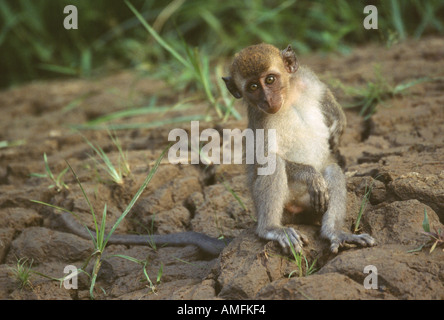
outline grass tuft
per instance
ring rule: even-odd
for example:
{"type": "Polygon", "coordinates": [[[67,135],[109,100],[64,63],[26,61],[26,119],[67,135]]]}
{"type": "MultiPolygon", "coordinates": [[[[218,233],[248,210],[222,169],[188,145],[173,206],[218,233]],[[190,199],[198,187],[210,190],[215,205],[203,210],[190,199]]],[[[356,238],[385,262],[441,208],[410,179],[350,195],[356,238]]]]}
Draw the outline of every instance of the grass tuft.
{"type": "Polygon", "coordinates": [[[96,145],[89,141],[86,137],[82,136],[87,144],[91,147],[96,154],[98,159],[91,156],[95,163],[105,171],[114,183],[121,185],[124,181],[124,177],[130,174],[131,172],[127,156],[124,152],[118,139],[117,136],[108,131],[108,133],[114,145],[117,149],[119,153],[118,162],[117,166],[113,163],[108,156],[100,146],[96,145]]]}
{"type": "Polygon", "coordinates": [[[165,40],[160,36],[154,28],[149,25],[140,13],[129,1],[125,0],[127,5],[144,27],[156,41],[160,44],[162,48],[169,52],[182,66],[187,71],[193,75],[193,80],[198,84],[200,89],[203,89],[206,99],[216,112],[219,118],[223,118],[227,117],[223,114],[223,110],[232,114],[238,119],[240,119],[240,115],[234,110],[232,102],[226,106],[220,103],[215,97],[213,93],[214,90],[211,84],[209,68],[209,59],[206,55],[202,55],[197,47],[193,49],[182,39],[181,43],[183,52],[185,50],[185,58],[165,40]]]}
{"type": "MultiPolygon", "coordinates": [[[[94,248],[93,252],[78,271],[81,272],[88,273],[84,270],[92,259],[94,260],[93,270],[90,276],[90,295],[91,299],[94,299],[94,289],[97,277],[101,264],[103,253],[110,238],[120,224],[130,211],[153,177],[163,157],[164,157],[170,146],[170,144],[162,153],[159,157],[142,184],[124,211],[113,225],[110,231],[107,234],[105,229],[106,225],[106,220],[107,208],[105,203],[100,226],[98,223],[98,218],[90,201],[77,175],[71,166],[67,163],[77,182],[81,190],[85,200],[88,204],[94,225],[95,233],[95,237],[86,225],[84,225],[90,236],[93,243],[94,248]]],[[[77,217],[75,213],[64,208],[36,200],[30,200],[33,202],[45,205],[61,211],[67,212],[77,217]]]]}
{"type": "Polygon", "coordinates": [[[308,276],[316,272],[315,264],[316,264],[317,259],[314,260],[311,265],[309,263],[305,255],[301,252],[296,252],[296,251],[293,244],[290,240],[289,236],[286,234],[288,240],[290,244],[290,250],[293,256],[293,262],[295,262],[297,269],[293,270],[288,276],[288,278],[291,278],[297,271],[298,277],[308,276]],[[303,269],[304,271],[303,260],[305,264],[305,275],[303,271],[303,269]]]}
{"type": "Polygon", "coordinates": [[[67,167],[63,170],[55,177],[51,170],[50,169],[46,153],[44,153],[43,158],[44,156],[44,161],[45,169],[46,173],[43,174],[39,173],[31,173],[31,177],[45,178],[49,179],[53,183],[47,187],[50,189],[55,188],[56,191],[59,192],[63,189],[69,189],[69,188],[65,183],[63,180],[64,175],[65,175],[69,168],[67,167]]]}
{"type": "Polygon", "coordinates": [[[15,267],[8,267],[11,272],[13,277],[15,278],[19,285],[19,288],[22,289],[26,287],[33,288],[32,284],[30,280],[31,274],[33,273],[32,268],[33,261],[32,259],[29,263],[27,258],[19,258],[16,263],[15,267]]]}
{"type": "Polygon", "coordinates": [[[403,94],[412,87],[427,82],[431,82],[443,79],[440,77],[424,77],[411,80],[394,85],[389,84],[386,77],[381,73],[381,66],[377,65],[374,70],[375,78],[374,80],[369,80],[365,87],[361,88],[343,85],[340,81],[334,80],[331,83],[332,86],[341,90],[354,102],[344,104],[343,108],[358,108],[360,117],[361,115],[366,121],[377,112],[379,106],[386,106],[385,101],[403,94]]]}

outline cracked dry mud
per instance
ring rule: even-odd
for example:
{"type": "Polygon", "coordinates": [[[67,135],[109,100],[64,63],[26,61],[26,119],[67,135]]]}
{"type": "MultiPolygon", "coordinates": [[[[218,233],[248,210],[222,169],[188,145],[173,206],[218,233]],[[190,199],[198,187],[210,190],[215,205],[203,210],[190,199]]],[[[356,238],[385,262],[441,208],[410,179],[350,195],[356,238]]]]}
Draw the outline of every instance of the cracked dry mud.
{"type": "MultiPolygon", "coordinates": [[[[353,110],[347,109],[348,126],[340,149],[346,160],[348,199],[345,228],[352,228],[367,186],[373,183],[373,189],[361,222],[362,231],[372,234],[378,246],[370,248],[344,248],[336,255],[329,254],[328,244],[319,238],[319,225],[299,224],[295,227],[309,237],[310,242],[303,251],[310,264],[316,260],[314,273],[305,277],[287,277],[297,266],[282,254],[274,243],[262,241],[254,234],[254,213],[245,180],[244,168],[240,165],[223,165],[208,167],[201,165],[173,165],[164,161],[131,213],[118,229],[118,233],[137,232],[146,234],[146,226],[153,224],[155,233],[165,233],[192,230],[215,236],[223,235],[235,238],[218,258],[210,259],[192,246],[180,248],[163,247],[155,251],[148,247],[110,245],[105,255],[122,254],[149,262],[147,270],[153,280],[163,265],[163,276],[155,294],[148,288],[139,265],[124,259],[108,258],[103,263],[95,291],[97,299],[444,299],[444,254],[442,246],[429,253],[429,247],[409,253],[428,241],[428,237],[421,233],[425,208],[432,226],[443,229],[444,215],[444,80],[420,84],[410,89],[407,94],[389,99],[379,106],[376,114],[367,123],[353,110]],[[378,269],[378,289],[365,289],[363,268],[372,264],[378,269]],[[226,187],[233,189],[245,206],[245,210],[226,187]]],[[[43,153],[47,153],[51,169],[57,173],[66,168],[66,159],[76,171],[97,212],[101,212],[106,202],[109,224],[113,223],[129,202],[165,146],[171,126],[117,132],[130,163],[132,174],[121,187],[108,182],[103,172],[96,170],[88,155],[91,151],[80,135],[70,130],[67,125],[86,121],[132,105],[144,105],[153,95],[157,95],[159,104],[174,104],[174,95],[162,83],[127,72],[94,80],[68,80],[33,83],[0,92],[1,122],[0,140],[25,140],[25,145],[0,149],[0,299],[89,299],[86,276],[80,275],[78,291],[60,288],[58,283],[35,275],[31,279],[33,288],[20,289],[12,277],[10,268],[21,258],[33,259],[33,270],[60,278],[66,265],[81,266],[92,250],[91,242],[65,232],[58,223],[58,212],[29,201],[36,198],[74,211],[92,227],[87,205],[71,173],[64,177],[70,190],[54,191],[45,178],[29,177],[31,173],[44,172],[43,153]]],[[[390,83],[399,83],[426,76],[444,76],[444,39],[430,38],[418,42],[410,41],[387,48],[373,45],[355,49],[349,56],[300,57],[325,80],[338,79],[348,85],[361,86],[374,76],[374,67],[377,63],[390,83]]],[[[118,155],[105,131],[84,131],[87,137],[104,148],[113,159],[118,155]]],[[[201,123],[199,128],[246,128],[245,112],[242,120],[223,124],[201,123]]],[[[137,121],[153,121],[181,115],[182,110],[140,117],[137,121]]],[[[207,105],[199,104],[186,113],[203,113],[207,105]]],[[[339,101],[343,103],[347,98],[337,91],[339,101]]],[[[189,122],[174,126],[189,129],[189,122]]]]}

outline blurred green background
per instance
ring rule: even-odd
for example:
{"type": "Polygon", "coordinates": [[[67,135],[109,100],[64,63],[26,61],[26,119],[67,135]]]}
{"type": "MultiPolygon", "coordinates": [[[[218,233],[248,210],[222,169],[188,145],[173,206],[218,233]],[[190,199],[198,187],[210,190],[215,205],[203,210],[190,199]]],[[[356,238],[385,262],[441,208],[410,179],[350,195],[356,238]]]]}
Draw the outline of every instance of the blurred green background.
{"type": "MultiPolygon", "coordinates": [[[[420,38],[428,34],[444,34],[444,0],[437,0],[331,1],[295,0],[280,1],[270,0],[226,0],[222,1],[188,0],[157,1],[153,0],[129,0],[134,6],[169,45],[185,56],[187,48],[198,48],[199,54],[209,61],[209,65],[223,57],[227,57],[245,46],[260,42],[269,42],[283,48],[290,42],[299,54],[318,51],[348,53],[353,46],[373,41],[389,46],[410,37],[420,38]],[[363,28],[364,13],[362,8],[373,3],[378,9],[378,30],[367,30],[363,28]]],[[[88,77],[102,74],[123,68],[132,68],[167,77],[178,62],[149,34],[123,0],[56,0],[0,0],[0,87],[8,87],[35,79],[58,77],[88,77]],[[78,30],[64,30],[63,25],[64,15],[63,8],[70,3],[78,8],[78,30]]]]}

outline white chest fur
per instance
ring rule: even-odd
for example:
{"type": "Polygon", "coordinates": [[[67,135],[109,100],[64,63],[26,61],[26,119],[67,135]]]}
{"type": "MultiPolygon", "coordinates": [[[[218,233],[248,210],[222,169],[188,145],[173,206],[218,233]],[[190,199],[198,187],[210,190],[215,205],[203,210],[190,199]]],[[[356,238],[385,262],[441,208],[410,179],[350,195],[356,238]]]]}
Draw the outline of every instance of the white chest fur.
{"type": "Polygon", "coordinates": [[[323,167],[329,153],[329,129],[325,124],[323,115],[319,105],[318,99],[304,99],[306,103],[302,101],[293,107],[286,108],[269,119],[266,127],[276,129],[277,142],[278,148],[277,152],[279,156],[286,160],[292,161],[297,163],[308,164],[319,170],[323,167]]]}

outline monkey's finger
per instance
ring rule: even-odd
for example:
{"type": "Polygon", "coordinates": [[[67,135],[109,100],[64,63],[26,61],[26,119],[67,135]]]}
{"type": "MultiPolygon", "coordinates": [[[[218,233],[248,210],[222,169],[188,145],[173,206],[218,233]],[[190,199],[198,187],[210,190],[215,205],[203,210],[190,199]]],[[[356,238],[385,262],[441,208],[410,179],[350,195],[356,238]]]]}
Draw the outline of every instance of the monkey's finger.
{"type": "Polygon", "coordinates": [[[342,244],[338,241],[332,241],[330,248],[330,250],[333,254],[337,254],[340,246],[342,244]]]}
{"type": "Polygon", "coordinates": [[[326,193],[325,201],[325,205],[324,212],[326,212],[328,210],[329,206],[329,202],[330,200],[329,195],[330,194],[326,193]]]}
{"type": "Polygon", "coordinates": [[[290,235],[290,241],[291,239],[292,243],[296,243],[301,246],[302,246],[304,242],[303,238],[305,238],[305,236],[301,234],[301,233],[297,231],[290,227],[288,231],[290,235]]]}
{"type": "Polygon", "coordinates": [[[321,196],[322,196],[320,192],[318,190],[315,196],[315,209],[319,214],[321,211],[321,196]]]}
{"type": "MultiPolygon", "coordinates": [[[[296,253],[298,253],[302,252],[302,247],[303,247],[302,243],[294,241],[293,241],[291,245],[294,249],[296,253]]],[[[291,247],[289,245],[288,249],[291,247]]],[[[289,254],[291,250],[288,250],[289,252],[289,254]]]]}
{"type": "Polygon", "coordinates": [[[367,234],[363,234],[359,235],[366,243],[369,246],[374,246],[376,244],[376,240],[375,242],[374,238],[367,234]]]}
{"type": "Polygon", "coordinates": [[[367,234],[361,234],[359,235],[355,235],[353,243],[354,242],[362,246],[373,246],[375,243],[374,239],[370,236],[367,234]]]}
{"type": "Polygon", "coordinates": [[[326,188],[325,187],[324,191],[320,192],[321,196],[320,205],[320,213],[323,214],[327,211],[328,207],[329,197],[329,195],[326,188]]]}
{"type": "Polygon", "coordinates": [[[324,192],[323,195],[323,200],[322,213],[325,213],[326,212],[328,208],[329,196],[328,192],[324,192]]]}
{"type": "Polygon", "coordinates": [[[291,252],[290,247],[292,246],[297,253],[301,252],[302,250],[302,246],[297,240],[293,239],[290,240],[290,241],[287,239],[279,239],[278,241],[281,246],[282,247],[285,254],[289,254],[291,252]],[[291,244],[290,242],[291,240],[291,244]]]}
{"type": "Polygon", "coordinates": [[[279,237],[279,242],[283,248],[286,253],[290,253],[290,247],[294,248],[296,252],[300,252],[302,250],[303,244],[303,243],[298,233],[292,228],[286,228],[284,231],[285,236],[281,237],[279,237]]]}
{"type": "Polygon", "coordinates": [[[375,243],[375,241],[370,235],[366,234],[358,234],[360,235],[345,233],[340,236],[341,243],[342,242],[354,244],[357,244],[361,246],[373,246],[375,243]]]}
{"type": "Polygon", "coordinates": [[[299,232],[297,232],[299,236],[299,237],[303,244],[305,244],[305,245],[309,243],[309,241],[308,237],[303,234],[299,232]]]}

